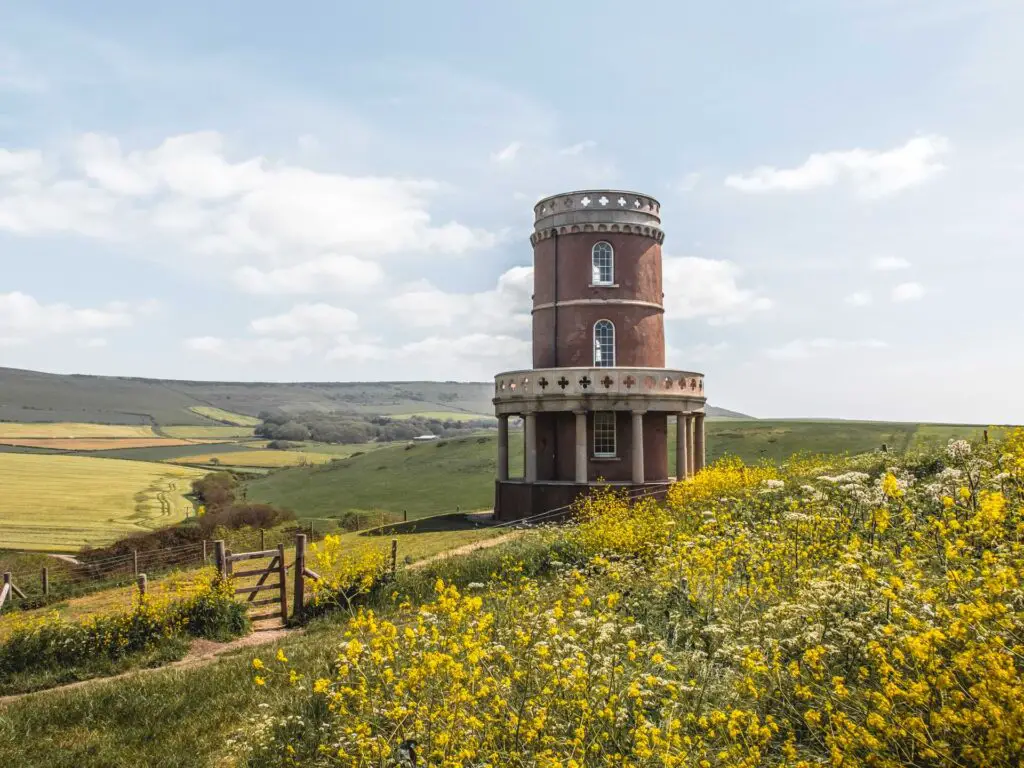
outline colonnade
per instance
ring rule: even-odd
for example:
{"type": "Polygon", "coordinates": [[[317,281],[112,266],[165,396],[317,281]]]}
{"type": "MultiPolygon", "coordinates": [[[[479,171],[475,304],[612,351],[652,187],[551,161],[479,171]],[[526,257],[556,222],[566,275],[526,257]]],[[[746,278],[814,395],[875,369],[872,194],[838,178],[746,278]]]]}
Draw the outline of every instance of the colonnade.
{"type": "MultiPolygon", "coordinates": [[[[705,467],[706,460],[705,439],[705,412],[676,412],[677,435],[676,478],[680,480],[693,475],[705,467]]],[[[575,411],[575,466],[574,479],[577,484],[585,484],[588,480],[589,468],[587,436],[587,411],[575,411]]],[[[631,413],[631,427],[632,431],[631,450],[632,471],[631,482],[635,484],[644,484],[644,437],[643,418],[645,411],[634,409],[631,413]]],[[[537,441],[536,416],[533,411],[522,414],[524,425],[524,480],[528,483],[537,482],[537,441]]],[[[508,422],[509,415],[498,415],[498,480],[509,480],[508,422]]]]}

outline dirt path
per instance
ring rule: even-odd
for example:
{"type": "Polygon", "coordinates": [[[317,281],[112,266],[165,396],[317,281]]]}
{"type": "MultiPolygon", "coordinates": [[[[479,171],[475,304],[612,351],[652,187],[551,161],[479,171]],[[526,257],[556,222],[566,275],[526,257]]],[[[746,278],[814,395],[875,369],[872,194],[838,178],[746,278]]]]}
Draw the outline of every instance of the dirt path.
{"type": "Polygon", "coordinates": [[[201,639],[194,640],[188,653],[182,659],[161,666],[127,671],[116,675],[93,678],[37,691],[0,697],[0,706],[28,697],[57,692],[61,693],[88,686],[105,683],[167,670],[192,668],[205,665],[214,661],[220,656],[241,649],[279,642],[286,637],[302,634],[302,629],[275,629],[277,630],[256,631],[248,635],[226,643],[222,643],[201,639]]]}
{"type": "MultiPolygon", "coordinates": [[[[111,676],[95,678],[37,691],[0,697],[0,706],[28,697],[57,692],[62,693],[79,688],[167,670],[194,668],[215,662],[219,657],[237,650],[257,647],[278,642],[302,634],[303,629],[275,628],[255,631],[248,635],[226,643],[197,639],[192,642],[189,652],[180,660],[156,667],[133,670],[111,676]]],[[[448,558],[462,556],[505,543],[523,534],[519,529],[491,538],[458,547],[412,563],[407,568],[411,570],[419,569],[431,563],[448,558]]]]}

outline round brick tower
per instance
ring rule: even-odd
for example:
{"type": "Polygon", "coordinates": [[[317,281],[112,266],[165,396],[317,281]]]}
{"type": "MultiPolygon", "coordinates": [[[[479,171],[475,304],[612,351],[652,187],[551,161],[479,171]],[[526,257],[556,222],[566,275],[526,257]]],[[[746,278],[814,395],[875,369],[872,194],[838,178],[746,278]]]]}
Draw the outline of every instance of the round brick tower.
{"type": "Polygon", "coordinates": [[[599,482],[656,490],[668,484],[667,418],[677,418],[677,479],[704,467],[704,386],[702,373],[665,369],[660,203],[647,195],[615,190],[588,190],[555,195],[535,205],[533,327],[533,370],[500,373],[495,380],[495,407],[499,422],[499,452],[494,515],[500,519],[517,519],[566,505],[599,482]],[[522,478],[511,478],[508,463],[508,416],[520,415],[524,423],[524,464],[522,478]]]}

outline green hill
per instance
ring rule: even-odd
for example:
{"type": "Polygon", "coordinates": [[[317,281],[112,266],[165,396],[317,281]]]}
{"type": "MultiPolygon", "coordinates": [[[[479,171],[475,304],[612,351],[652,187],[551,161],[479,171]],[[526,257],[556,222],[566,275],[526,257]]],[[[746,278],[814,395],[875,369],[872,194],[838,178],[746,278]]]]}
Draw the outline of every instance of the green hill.
{"type": "MultiPolygon", "coordinates": [[[[486,509],[492,507],[496,466],[496,435],[488,435],[417,444],[391,446],[323,466],[282,470],[248,482],[248,499],[292,508],[300,517],[333,518],[350,511],[381,511],[399,514],[406,509],[410,518],[460,509],[486,509]]],[[[779,461],[799,452],[835,454],[880,450],[884,443],[889,451],[902,452],[936,445],[954,437],[981,438],[982,426],[842,421],[769,421],[736,419],[707,421],[708,462],[730,453],[751,464],[762,459],[779,461]]],[[[521,475],[523,463],[522,432],[510,432],[510,471],[521,475]]],[[[675,425],[669,428],[669,468],[675,465],[675,425]]]]}
{"type": "MultiPolygon", "coordinates": [[[[437,418],[446,413],[493,415],[493,384],[489,382],[215,382],[53,374],[0,367],[0,421],[23,422],[43,422],[154,423],[160,425],[210,425],[232,421],[231,413],[254,417],[264,410],[279,409],[290,413],[344,411],[366,414],[397,415],[429,414],[437,418]]],[[[709,416],[735,417],[743,415],[710,406],[709,416]]]]}

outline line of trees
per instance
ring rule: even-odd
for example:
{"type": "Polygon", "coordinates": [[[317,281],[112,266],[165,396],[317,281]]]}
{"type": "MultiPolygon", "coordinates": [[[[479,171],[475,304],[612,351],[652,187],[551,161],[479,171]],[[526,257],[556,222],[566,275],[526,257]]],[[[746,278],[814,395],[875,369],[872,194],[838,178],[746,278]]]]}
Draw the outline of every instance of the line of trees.
{"type": "Polygon", "coordinates": [[[286,413],[282,411],[264,411],[259,414],[262,424],[255,428],[255,435],[272,440],[291,442],[311,440],[318,442],[344,444],[408,440],[424,434],[432,434],[441,437],[455,437],[483,428],[492,428],[496,425],[493,419],[483,418],[466,421],[446,420],[416,416],[399,419],[386,416],[368,416],[346,412],[318,412],[286,413]]]}

